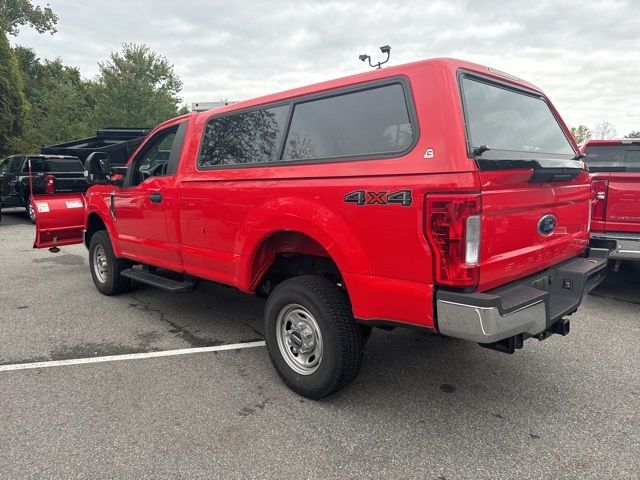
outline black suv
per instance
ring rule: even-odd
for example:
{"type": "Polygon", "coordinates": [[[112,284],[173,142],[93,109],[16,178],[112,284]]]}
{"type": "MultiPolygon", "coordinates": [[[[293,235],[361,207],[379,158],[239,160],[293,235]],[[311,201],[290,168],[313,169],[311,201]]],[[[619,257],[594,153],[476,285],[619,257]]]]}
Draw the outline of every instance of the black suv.
{"type": "Polygon", "coordinates": [[[84,177],[84,167],[79,158],[71,156],[53,155],[14,155],[0,161],[0,208],[7,207],[25,207],[29,220],[35,224],[35,212],[31,205],[30,199],[31,191],[29,174],[31,170],[33,194],[40,195],[69,192],[85,192],[89,186],[84,177]]]}

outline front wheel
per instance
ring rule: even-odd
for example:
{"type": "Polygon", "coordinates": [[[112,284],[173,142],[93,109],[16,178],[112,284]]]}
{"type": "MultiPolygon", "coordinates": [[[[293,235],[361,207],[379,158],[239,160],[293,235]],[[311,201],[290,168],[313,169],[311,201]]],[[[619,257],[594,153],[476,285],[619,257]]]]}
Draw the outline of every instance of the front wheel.
{"type": "Polygon", "coordinates": [[[27,196],[25,200],[26,213],[28,220],[33,224],[37,223],[36,222],[36,215],[34,207],[30,196],[27,196]]]}
{"type": "Polygon", "coordinates": [[[93,234],[91,238],[89,249],[89,258],[91,274],[96,287],[103,295],[112,295],[124,292],[130,287],[130,279],[121,275],[121,271],[127,268],[126,262],[115,256],[109,236],[106,231],[102,230],[93,234]]]}
{"type": "Polygon", "coordinates": [[[330,281],[320,276],[302,276],[289,279],[279,284],[269,296],[265,309],[265,339],[270,358],[278,374],[291,389],[307,398],[318,399],[339,391],[353,381],[359,372],[363,360],[364,342],[362,329],[355,323],[346,292],[330,281]]]}

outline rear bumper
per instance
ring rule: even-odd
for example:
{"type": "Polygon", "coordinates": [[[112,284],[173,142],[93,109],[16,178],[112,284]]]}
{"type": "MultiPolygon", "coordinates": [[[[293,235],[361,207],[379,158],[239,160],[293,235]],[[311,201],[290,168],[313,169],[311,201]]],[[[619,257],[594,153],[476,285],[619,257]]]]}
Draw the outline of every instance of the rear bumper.
{"type": "Polygon", "coordinates": [[[616,232],[596,233],[592,232],[591,237],[590,246],[598,248],[605,248],[609,249],[609,258],[620,260],[640,260],[640,233],[622,232],[616,232]]]}
{"type": "Polygon", "coordinates": [[[461,293],[441,290],[436,293],[436,304],[438,328],[443,335],[459,338],[484,344],[488,344],[519,335],[533,336],[545,331],[565,316],[574,313],[585,295],[602,281],[606,274],[608,249],[591,248],[587,256],[574,258],[538,274],[483,293],[461,293]]]}

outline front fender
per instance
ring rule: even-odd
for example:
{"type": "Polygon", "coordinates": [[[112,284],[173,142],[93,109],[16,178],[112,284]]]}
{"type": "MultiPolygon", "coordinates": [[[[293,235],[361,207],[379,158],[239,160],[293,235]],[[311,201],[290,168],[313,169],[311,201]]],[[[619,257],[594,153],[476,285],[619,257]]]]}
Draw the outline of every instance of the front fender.
{"type": "Polygon", "coordinates": [[[90,189],[87,193],[86,198],[86,208],[85,231],[88,231],[91,227],[90,222],[93,215],[97,215],[105,227],[109,235],[115,255],[121,257],[121,248],[118,240],[116,226],[108,205],[110,192],[99,189],[94,190],[90,189]]]}

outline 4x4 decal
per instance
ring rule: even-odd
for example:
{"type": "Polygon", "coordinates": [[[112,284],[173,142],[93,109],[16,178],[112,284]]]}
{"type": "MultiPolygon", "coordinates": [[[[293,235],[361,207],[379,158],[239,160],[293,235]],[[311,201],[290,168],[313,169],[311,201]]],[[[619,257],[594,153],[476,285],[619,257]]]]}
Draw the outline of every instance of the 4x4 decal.
{"type": "Polygon", "coordinates": [[[355,203],[360,206],[365,205],[372,205],[399,204],[403,206],[410,206],[412,203],[412,194],[411,190],[402,190],[389,193],[386,191],[375,191],[358,190],[347,193],[343,199],[347,203],[355,203]]]}

